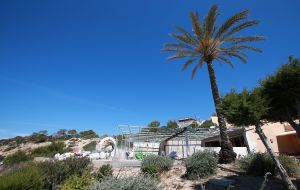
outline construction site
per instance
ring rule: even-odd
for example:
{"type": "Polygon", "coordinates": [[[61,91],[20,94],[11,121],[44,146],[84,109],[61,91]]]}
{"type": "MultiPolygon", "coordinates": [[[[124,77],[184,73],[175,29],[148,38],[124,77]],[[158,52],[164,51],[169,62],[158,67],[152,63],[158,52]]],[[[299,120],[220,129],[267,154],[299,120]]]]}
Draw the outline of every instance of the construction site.
{"type": "MultiPolygon", "coordinates": [[[[201,150],[205,150],[205,149],[218,152],[220,149],[220,144],[219,129],[213,126],[209,128],[191,128],[187,126],[183,126],[179,128],[161,128],[157,130],[153,130],[153,128],[149,127],[134,126],[128,125],[119,125],[118,128],[122,137],[121,144],[120,142],[119,148],[126,150],[129,159],[137,158],[138,160],[140,154],[144,155],[149,154],[155,154],[173,157],[181,158],[185,158],[194,153],[201,150]]],[[[246,155],[250,150],[247,140],[246,135],[246,130],[242,127],[236,127],[228,129],[228,133],[229,137],[232,142],[235,152],[239,155],[246,155]]]]}

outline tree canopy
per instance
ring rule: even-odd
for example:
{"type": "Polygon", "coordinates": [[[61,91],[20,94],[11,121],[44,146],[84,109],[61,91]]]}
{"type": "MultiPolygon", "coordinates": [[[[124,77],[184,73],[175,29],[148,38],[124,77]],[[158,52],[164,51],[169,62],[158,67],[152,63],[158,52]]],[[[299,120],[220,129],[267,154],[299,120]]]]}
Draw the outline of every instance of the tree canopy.
{"type": "Polygon", "coordinates": [[[222,102],[219,106],[220,111],[223,113],[228,122],[236,125],[243,126],[255,125],[256,132],[259,136],[267,151],[271,157],[277,168],[281,177],[284,181],[288,188],[289,189],[296,189],[290,179],[289,179],[286,171],[281,164],[276,156],[268,139],[265,135],[261,127],[262,120],[268,112],[267,102],[261,94],[260,89],[256,89],[249,91],[245,89],[240,93],[232,91],[224,96],[222,102]]]}
{"type": "Polygon", "coordinates": [[[207,15],[204,20],[200,20],[196,12],[191,12],[190,16],[192,23],[192,33],[179,26],[176,27],[179,33],[179,34],[174,33],[169,35],[178,41],[175,43],[166,43],[163,51],[174,53],[174,55],[168,58],[171,60],[185,58],[187,59],[182,68],[183,72],[187,68],[195,63],[192,72],[192,78],[194,77],[198,69],[202,67],[204,63],[211,62],[215,60],[219,62],[224,62],[232,66],[234,65],[230,58],[236,58],[246,64],[248,56],[244,52],[244,50],[248,50],[257,52],[261,52],[260,48],[253,47],[246,43],[250,42],[259,41],[264,39],[264,37],[255,35],[245,36],[236,36],[239,32],[245,29],[258,24],[260,20],[247,20],[249,14],[248,10],[241,11],[228,18],[225,22],[219,25],[217,23],[217,18],[220,16],[217,5],[212,5],[207,15]]]}
{"type": "Polygon", "coordinates": [[[240,126],[246,126],[259,124],[263,118],[263,116],[267,114],[268,109],[266,99],[262,98],[261,93],[258,88],[251,91],[245,89],[240,93],[239,93],[234,90],[222,97],[222,102],[219,107],[220,110],[223,114],[229,123],[234,124],[240,126]]]}
{"type": "Polygon", "coordinates": [[[194,121],[187,127],[194,128],[199,128],[201,126],[195,121],[194,121]]]}
{"type": "Polygon", "coordinates": [[[212,126],[216,126],[216,124],[212,122],[211,118],[210,120],[206,120],[198,127],[203,128],[208,128],[212,126]]]}
{"type": "Polygon", "coordinates": [[[159,126],[160,126],[160,122],[155,120],[151,122],[150,122],[147,127],[148,127],[151,132],[156,132],[157,131],[159,126]]]}
{"type": "Polygon", "coordinates": [[[267,77],[263,80],[260,83],[262,94],[269,102],[268,104],[269,110],[267,115],[265,116],[267,120],[272,121],[280,121],[282,122],[287,121],[295,128],[297,124],[293,121],[298,119],[300,119],[300,63],[299,59],[296,59],[289,55],[288,63],[281,66],[276,73],[267,77]]]}
{"type": "Polygon", "coordinates": [[[179,127],[176,121],[172,120],[170,120],[169,122],[168,120],[166,127],[169,128],[176,129],[174,128],[179,128],[179,127]]]}

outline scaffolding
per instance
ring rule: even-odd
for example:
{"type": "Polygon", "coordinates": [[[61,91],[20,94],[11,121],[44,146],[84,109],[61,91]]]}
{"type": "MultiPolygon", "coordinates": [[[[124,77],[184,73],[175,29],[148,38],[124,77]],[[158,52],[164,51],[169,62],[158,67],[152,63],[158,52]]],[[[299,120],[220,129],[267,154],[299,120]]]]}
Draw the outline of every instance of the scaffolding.
{"type": "Polygon", "coordinates": [[[178,128],[174,129],[166,128],[155,128],[139,126],[123,125],[119,125],[118,128],[122,136],[122,140],[121,147],[125,148],[128,151],[133,151],[138,152],[159,154],[162,146],[165,146],[163,150],[165,151],[164,154],[167,154],[173,151],[180,152],[182,157],[187,157],[191,153],[195,152],[203,146],[202,141],[204,139],[215,137],[219,135],[219,130],[216,128],[178,128]],[[185,131],[181,133],[182,130],[185,129],[185,131]],[[164,145],[161,144],[166,141],[164,145]]]}

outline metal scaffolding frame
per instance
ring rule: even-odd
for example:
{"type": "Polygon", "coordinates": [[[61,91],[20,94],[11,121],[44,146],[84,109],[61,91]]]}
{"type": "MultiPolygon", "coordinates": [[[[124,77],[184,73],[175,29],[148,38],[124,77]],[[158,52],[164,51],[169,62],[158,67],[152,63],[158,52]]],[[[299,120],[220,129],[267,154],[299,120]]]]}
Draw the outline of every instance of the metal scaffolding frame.
{"type": "MultiPolygon", "coordinates": [[[[128,151],[133,149],[133,143],[141,143],[139,144],[148,143],[160,143],[169,137],[182,130],[182,128],[171,129],[167,128],[153,128],[141,126],[125,125],[118,125],[118,128],[122,136],[122,140],[121,147],[128,151]]],[[[186,150],[184,154],[188,155],[188,150],[190,145],[194,146],[201,146],[201,141],[204,139],[220,135],[219,134],[219,130],[216,128],[200,128],[194,129],[189,127],[185,132],[173,138],[171,142],[177,141],[177,144],[171,144],[167,145],[168,147],[177,146],[184,146],[186,150]]],[[[143,149],[143,152],[158,152],[158,148],[140,147],[138,148],[143,149]]]]}

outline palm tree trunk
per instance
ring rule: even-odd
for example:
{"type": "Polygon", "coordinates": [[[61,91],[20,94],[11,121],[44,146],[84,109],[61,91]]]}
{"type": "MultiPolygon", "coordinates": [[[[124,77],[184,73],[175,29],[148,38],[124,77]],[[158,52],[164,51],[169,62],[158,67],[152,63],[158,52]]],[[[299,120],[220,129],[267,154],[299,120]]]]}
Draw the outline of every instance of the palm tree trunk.
{"type": "Polygon", "coordinates": [[[290,190],[296,190],[296,188],[289,178],[287,173],[286,171],[281,164],[275,154],[270,144],[261,127],[260,124],[256,124],[258,125],[255,125],[256,129],[256,133],[258,134],[271,158],[275,164],[277,168],[282,179],[288,188],[290,190]]]}
{"type": "Polygon", "coordinates": [[[213,66],[211,61],[207,63],[208,71],[209,75],[212,93],[218,119],[220,133],[221,143],[221,149],[219,153],[219,162],[222,163],[229,163],[235,160],[236,156],[236,154],[233,150],[232,144],[228,136],[226,124],[223,116],[219,111],[218,106],[220,105],[221,101],[219,94],[218,87],[216,82],[216,78],[213,66]]]}

